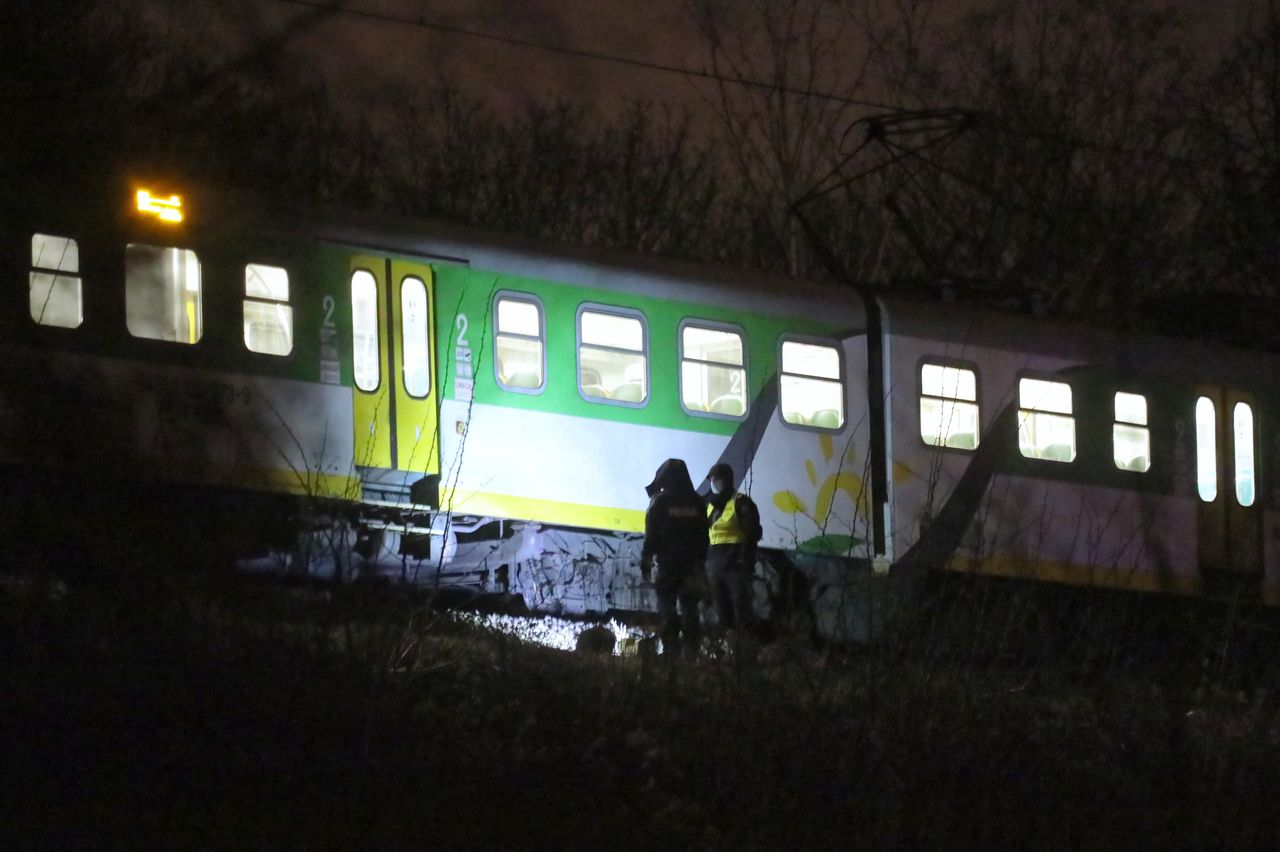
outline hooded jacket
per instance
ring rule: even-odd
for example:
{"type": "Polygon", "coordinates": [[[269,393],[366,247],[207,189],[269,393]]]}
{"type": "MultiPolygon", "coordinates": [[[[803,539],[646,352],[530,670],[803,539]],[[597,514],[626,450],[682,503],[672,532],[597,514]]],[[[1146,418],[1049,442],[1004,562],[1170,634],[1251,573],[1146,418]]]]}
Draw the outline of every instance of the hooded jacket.
{"type": "Polygon", "coordinates": [[[660,565],[693,565],[705,559],[708,546],[708,534],[704,504],[694,489],[685,462],[679,459],[668,459],[658,469],[653,480],[646,488],[651,500],[645,519],[645,537],[640,563],[647,566],[651,558],[656,557],[660,565]]]}

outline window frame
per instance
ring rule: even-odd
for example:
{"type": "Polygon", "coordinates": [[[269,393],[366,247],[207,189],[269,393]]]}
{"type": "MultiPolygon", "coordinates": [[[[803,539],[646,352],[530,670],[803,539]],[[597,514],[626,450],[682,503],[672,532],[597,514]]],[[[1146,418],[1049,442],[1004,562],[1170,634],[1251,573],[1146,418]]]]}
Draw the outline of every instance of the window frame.
{"type": "Polygon", "coordinates": [[[1259,437],[1257,403],[1237,398],[1231,405],[1231,444],[1232,448],[1231,461],[1232,494],[1236,506],[1245,509],[1256,508],[1258,501],[1258,486],[1259,472],[1258,453],[1259,437]],[[1239,423],[1239,414],[1242,407],[1247,410],[1249,418],[1249,433],[1250,443],[1248,448],[1249,478],[1251,493],[1250,501],[1246,504],[1241,498],[1241,485],[1243,481],[1240,474],[1241,450],[1238,433],[1239,423]]]}
{"type": "Polygon", "coordinates": [[[398,344],[400,368],[400,390],[411,400],[420,401],[428,399],[435,388],[434,373],[434,354],[432,350],[432,313],[431,290],[425,278],[415,272],[408,272],[400,275],[395,295],[395,318],[399,320],[398,334],[396,340],[398,344]],[[421,394],[414,393],[409,389],[407,379],[409,372],[406,362],[408,338],[404,308],[405,285],[410,281],[414,281],[421,286],[425,310],[423,321],[423,330],[427,363],[426,380],[426,390],[421,394]]]}
{"type": "Polygon", "coordinates": [[[1196,496],[1200,503],[1213,505],[1223,493],[1221,486],[1222,468],[1220,453],[1221,444],[1219,432],[1219,415],[1217,402],[1208,393],[1196,392],[1192,418],[1193,428],[1194,465],[1196,496]],[[1208,457],[1212,463],[1212,493],[1206,498],[1204,488],[1206,480],[1202,478],[1204,454],[1203,449],[1209,449],[1208,457]],[[1207,403],[1209,416],[1208,424],[1211,428],[1207,432],[1202,429],[1201,402],[1207,403]],[[1210,445],[1206,448],[1206,436],[1210,445]]]}
{"type": "Polygon", "coordinates": [[[547,357],[547,322],[545,305],[539,297],[532,293],[507,289],[494,293],[490,308],[492,319],[493,350],[492,367],[495,384],[505,392],[529,395],[542,395],[546,390],[548,380],[547,357]],[[503,382],[498,372],[498,337],[502,334],[524,340],[534,340],[535,338],[508,332],[504,333],[499,330],[498,302],[503,299],[533,304],[538,309],[539,335],[536,339],[540,345],[540,384],[535,388],[511,386],[503,382]]]}
{"type": "Polygon", "coordinates": [[[778,338],[776,352],[777,362],[778,401],[777,405],[778,419],[785,428],[822,434],[840,434],[847,428],[849,418],[847,369],[844,349],[841,340],[814,335],[794,333],[781,333],[778,338]],[[793,423],[785,419],[782,401],[782,378],[787,375],[827,382],[837,382],[841,389],[841,425],[835,428],[793,423]],[[821,346],[834,349],[837,353],[839,378],[834,380],[805,374],[785,372],[783,366],[783,348],[786,342],[793,342],[821,346]]]}
{"type": "Polygon", "coordinates": [[[243,278],[243,288],[240,301],[241,305],[241,320],[243,324],[245,303],[252,302],[269,305],[282,305],[290,308],[291,318],[290,340],[291,344],[289,352],[281,355],[250,349],[242,331],[241,340],[244,351],[252,356],[259,356],[274,360],[293,360],[297,351],[297,325],[296,306],[293,299],[294,295],[293,279],[290,268],[285,263],[277,263],[260,260],[246,260],[242,265],[242,276],[247,276],[248,266],[272,267],[284,270],[288,278],[289,290],[289,300],[282,301],[247,295],[247,277],[243,278]]]}
{"type": "Polygon", "coordinates": [[[971,454],[976,453],[981,445],[983,432],[982,409],[982,374],[976,362],[933,355],[922,355],[917,361],[915,369],[916,392],[915,423],[915,436],[920,445],[931,451],[941,450],[971,454]],[[974,437],[974,448],[968,448],[928,443],[920,432],[920,413],[921,403],[927,397],[923,392],[923,369],[926,365],[970,371],[974,377],[975,399],[971,401],[929,395],[927,399],[944,400],[972,404],[977,410],[976,424],[977,428],[974,437]]]}
{"type": "Polygon", "coordinates": [[[591,302],[583,302],[578,305],[575,314],[575,385],[581,399],[592,404],[605,404],[634,409],[646,408],[653,396],[651,377],[650,341],[647,318],[643,312],[637,309],[591,302]],[[583,344],[582,337],[582,315],[587,312],[636,319],[640,322],[642,347],[640,354],[644,360],[644,375],[645,399],[637,402],[585,395],[582,384],[582,347],[588,345],[600,350],[632,355],[637,354],[635,350],[608,347],[595,344],[583,344]]]}
{"type": "Polygon", "coordinates": [[[678,392],[679,404],[686,415],[703,418],[734,422],[743,422],[749,417],[752,407],[752,401],[750,391],[750,375],[748,339],[744,328],[738,324],[703,319],[695,317],[683,317],[677,327],[678,381],[678,392]],[[742,370],[744,387],[744,410],[741,416],[708,411],[700,411],[688,408],[684,401],[683,366],[686,360],[718,367],[742,370]],[[684,330],[689,327],[699,328],[711,331],[729,332],[738,335],[742,346],[743,362],[740,368],[720,362],[711,362],[693,358],[686,359],[683,337],[684,330]]]}
{"type": "Polygon", "coordinates": [[[131,339],[137,341],[147,341],[164,346],[177,346],[179,350],[199,347],[207,339],[205,323],[205,302],[207,286],[205,275],[205,264],[200,257],[200,251],[192,245],[160,244],[142,241],[150,239],[149,235],[139,236],[137,241],[126,240],[124,247],[124,264],[123,287],[125,318],[125,330],[131,339]],[[199,335],[194,341],[170,340],[136,333],[129,325],[129,290],[128,257],[129,249],[134,247],[163,251],[189,252],[193,259],[199,272],[198,307],[199,335]]]}
{"type": "Polygon", "coordinates": [[[50,287],[50,299],[52,294],[53,284],[59,278],[74,278],[78,286],[79,310],[79,321],[74,327],[43,322],[30,314],[30,298],[28,294],[28,317],[34,327],[60,329],[69,332],[79,330],[85,324],[85,300],[84,277],[82,268],[81,248],[82,240],[78,237],[61,234],[48,233],[42,230],[29,230],[31,240],[38,236],[48,238],[65,240],[75,245],[77,258],[77,269],[73,272],[66,272],[51,267],[37,266],[30,256],[31,244],[28,240],[27,280],[30,294],[31,276],[38,273],[52,276],[50,287]]]}
{"type": "Polygon", "coordinates": [[[352,357],[352,389],[356,392],[370,394],[376,393],[381,389],[385,376],[386,370],[382,360],[381,320],[380,315],[382,291],[382,283],[372,270],[363,266],[352,268],[347,278],[348,309],[350,318],[352,357]],[[378,381],[371,389],[361,388],[358,383],[355,361],[354,320],[354,283],[356,275],[361,272],[367,274],[374,283],[374,317],[376,362],[378,367],[378,381]]]}
{"type": "Polygon", "coordinates": [[[1155,466],[1155,460],[1152,442],[1151,413],[1151,395],[1135,389],[1113,388],[1110,397],[1112,413],[1111,422],[1111,448],[1112,462],[1115,469],[1122,473],[1141,476],[1150,474],[1155,466]],[[1147,440],[1147,457],[1148,465],[1145,470],[1135,470],[1120,466],[1115,457],[1116,444],[1115,439],[1115,430],[1116,426],[1145,430],[1147,440]],[[1146,410],[1146,424],[1140,424],[1135,422],[1119,420],[1115,413],[1116,396],[1122,393],[1143,398],[1146,410]]]}
{"type": "Polygon", "coordinates": [[[1080,451],[1081,447],[1079,423],[1080,417],[1076,403],[1079,396],[1077,387],[1069,380],[1058,374],[1036,371],[1019,371],[1015,376],[1013,391],[1013,398],[1015,417],[1015,440],[1020,458],[1033,463],[1042,463],[1062,467],[1075,465],[1080,459],[1080,451]],[[1024,455],[1018,436],[1022,428],[1022,415],[1024,411],[1068,418],[1072,421],[1073,457],[1067,461],[1024,455]],[[1032,409],[1024,409],[1021,403],[1021,383],[1022,379],[1028,379],[1067,386],[1070,391],[1072,409],[1070,414],[1032,409]]]}

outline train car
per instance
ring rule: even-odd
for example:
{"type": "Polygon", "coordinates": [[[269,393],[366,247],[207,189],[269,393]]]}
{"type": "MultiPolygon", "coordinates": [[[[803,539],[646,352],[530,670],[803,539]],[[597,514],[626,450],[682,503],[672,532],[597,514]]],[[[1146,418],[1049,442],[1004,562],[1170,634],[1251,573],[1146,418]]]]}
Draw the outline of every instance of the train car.
{"type": "Polygon", "coordinates": [[[880,299],[886,334],[892,453],[897,474],[891,482],[894,523],[891,551],[901,565],[916,561],[953,570],[1105,587],[1200,595],[1223,589],[1280,603],[1280,494],[1276,480],[1277,355],[1191,340],[1083,326],[932,300],[880,299]]]}
{"type": "Polygon", "coordinates": [[[871,440],[865,312],[850,290],[636,257],[550,246],[436,224],[269,210],[219,192],[129,185],[108,193],[24,204],[5,243],[6,292],[0,350],[0,462],[34,494],[33,474],[195,495],[192,504],[267,519],[308,517],[287,543],[277,534],[264,562],[289,570],[343,577],[381,575],[519,594],[536,610],[566,612],[652,609],[655,602],[637,567],[648,481],[664,458],[682,457],[698,478],[718,460],[731,463],[762,510],[765,556],[784,555],[771,576],[807,559],[827,573],[812,595],[840,586],[845,565],[869,565],[875,549],[868,476],[871,440]]]}
{"type": "Polygon", "coordinates": [[[1280,603],[1280,519],[1277,515],[1275,355],[1187,340],[1085,327],[932,299],[896,297],[631,255],[537,243],[470,229],[329,211],[285,209],[197,187],[120,185],[8,201],[0,317],[0,456],[12,539],[24,539],[22,525],[54,513],[73,518],[127,490],[141,507],[177,506],[210,522],[194,543],[208,549],[225,526],[242,565],[336,578],[379,577],[519,595],[532,609],[562,613],[652,610],[656,601],[637,571],[647,483],[665,458],[682,457],[698,478],[716,462],[729,462],[761,509],[764,534],[756,600],[762,609],[797,601],[829,639],[870,637],[886,587],[934,569],[1183,594],[1210,594],[1220,580],[1280,603]]]}

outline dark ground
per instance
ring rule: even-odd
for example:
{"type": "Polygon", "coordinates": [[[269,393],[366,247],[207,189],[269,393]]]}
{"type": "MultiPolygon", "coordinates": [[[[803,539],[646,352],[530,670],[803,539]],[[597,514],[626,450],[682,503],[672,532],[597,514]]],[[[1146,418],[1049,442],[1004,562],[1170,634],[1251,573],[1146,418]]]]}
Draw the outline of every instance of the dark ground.
{"type": "Polygon", "coordinates": [[[215,573],[133,570],[61,580],[11,573],[0,575],[0,839],[6,848],[450,849],[1182,848],[1274,848],[1280,836],[1280,701],[1272,617],[1249,609],[1161,603],[1150,598],[1085,596],[1073,591],[963,585],[935,590],[917,621],[875,649],[828,653],[785,639],[763,647],[750,664],[730,655],[671,663],[662,658],[598,658],[544,649],[464,625],[387,590],[287,588],[215,573]]]}

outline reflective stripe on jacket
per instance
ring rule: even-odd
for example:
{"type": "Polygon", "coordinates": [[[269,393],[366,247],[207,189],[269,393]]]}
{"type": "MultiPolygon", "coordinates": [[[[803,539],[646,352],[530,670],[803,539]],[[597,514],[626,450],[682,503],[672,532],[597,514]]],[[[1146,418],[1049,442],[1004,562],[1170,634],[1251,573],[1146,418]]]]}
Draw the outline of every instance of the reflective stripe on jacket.
{"type": "MultiPolygon", "coordinates": [[[[736,494],[725,502],[723,510],[710,526],[709,535],[710,544],[714,546],[718,544],[737,544],[743,542],[744,536],[736,515],[736,494]]],[[[714,515],[715,509],[714,505],[708,505],[707,509],[709,518],[714,515]]]]}

